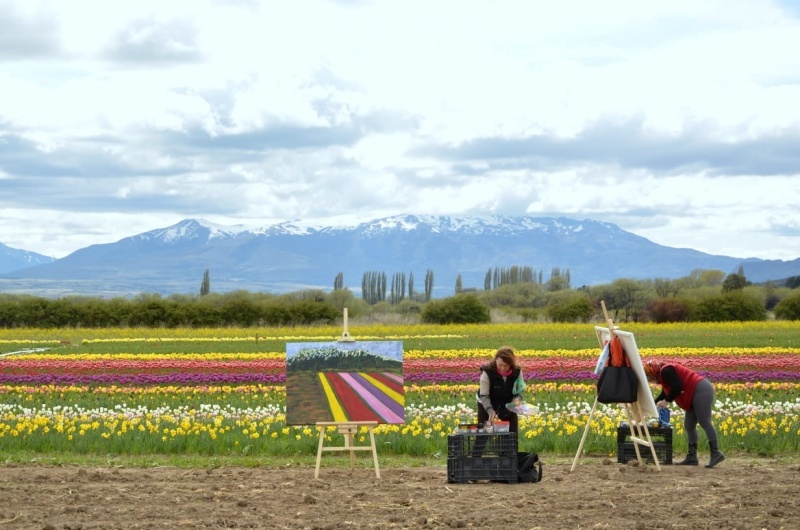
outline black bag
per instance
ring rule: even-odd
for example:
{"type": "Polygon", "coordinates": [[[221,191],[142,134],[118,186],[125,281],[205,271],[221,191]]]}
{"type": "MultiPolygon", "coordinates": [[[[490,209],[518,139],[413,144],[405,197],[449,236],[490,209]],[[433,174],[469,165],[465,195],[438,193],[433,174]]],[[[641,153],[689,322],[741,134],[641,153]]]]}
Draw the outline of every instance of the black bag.
{"type": "Polygon", "coordinates": [[[638,385],[638,379],[635,372],[631,367],[627,366],[618,367],[614,366],[607,366],[603,370],[598,381],[598,391],[597,400],[601,403],[633,403],[637,401],[638,385]]]}
{"type": "Polygon", "coordinates": [[[637,401],[638,385],[638,378],[630,363],[627,355],[618,336],[611,338],[609,359],[606,366],[601,373],[597,383],[597,400],[601,403],[633,403],[637,401]]]}
{"type": "Polygon", "coordinates": [[[542,480],[542,464],[537,453],[518,452],[518,483],[535,483],[542,480]],[[538,462],[538,471],[536,465],[538,462]]]}

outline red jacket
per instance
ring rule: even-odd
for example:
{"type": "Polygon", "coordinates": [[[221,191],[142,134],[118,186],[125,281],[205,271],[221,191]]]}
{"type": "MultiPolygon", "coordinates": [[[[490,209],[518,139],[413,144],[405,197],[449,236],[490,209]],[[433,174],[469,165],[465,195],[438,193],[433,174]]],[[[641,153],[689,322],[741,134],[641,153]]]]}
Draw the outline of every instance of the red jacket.
{"type": "MultiPolygon", "coordinates": [[[[671,366],[677,374],[683,386],[681,393],[674,398],[674,402],[680,407],[685,410],[691,409],[693,398],[697,384],[704,378],[690,369],[678,364],[664,365],[661,371],[668,366],[671,366]]],[[[668,397],[671,393],[671,388],[662,376],[660,377],[663,390],[668,397]]]]}

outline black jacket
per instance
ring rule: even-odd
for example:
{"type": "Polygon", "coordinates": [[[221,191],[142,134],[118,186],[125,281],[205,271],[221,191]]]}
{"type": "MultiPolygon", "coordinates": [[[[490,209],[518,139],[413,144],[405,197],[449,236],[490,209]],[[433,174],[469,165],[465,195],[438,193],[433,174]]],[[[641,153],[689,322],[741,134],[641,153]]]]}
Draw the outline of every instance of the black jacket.
{"type": "Polygon", "coordinates": [[[521,372],[520,368],[514,369],[511,375],[504,379],[497,371],[482,365],[481,370],[487,373],[490,381],[490,389],[489,398],[493,409],[501,419],[511,414],[504,406],[512,401],[514,397],[513,391],[514,385],[521,372]]]}

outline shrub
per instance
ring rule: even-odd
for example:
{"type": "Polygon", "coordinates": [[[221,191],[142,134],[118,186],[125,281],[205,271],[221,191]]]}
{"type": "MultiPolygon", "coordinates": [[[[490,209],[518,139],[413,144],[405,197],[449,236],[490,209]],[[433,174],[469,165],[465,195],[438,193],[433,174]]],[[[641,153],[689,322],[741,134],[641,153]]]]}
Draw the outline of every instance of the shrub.
{"type": "Polygon", "coordinates": [[[775,306],[775,316],[780,319],[787,320],[800,320],[800,291],[787,296],[775,306]]]}
{"type": "Polygon", "coordinates": [[[421,316],[422,322],[434,324],[461,324],[484,323],[490,322],[490,317],[489,308],[474,294],[469,293],[459,295],[449,298],[438,300],[434,300],[428,303],[423,310],[421,316]]]}
{"type": "Polygon", "coordinates": [[[325,301],[336,310],[339,314],[343,314],[343,309],[348,308],[348,318],[356,318],[366,313],[368,309],[366,302],[362,299],[356,298],[349,288],[344,288],[335,290],[328,294],[325,301]]]}
{"type": "Polygon", "coordinates": [[[532,307],[523,308],[507,307],[492,308],[492,322],[537,322],[539,319],[539,310],[532,307]]]}
{"type": "Polygon", "coordinates": [[[536,307],[542,306],[546,303],[544,297],[545,291],[541,285],[532,283],[522,283],[518,284],[510,284],[502,285],[492,290],[481,293],[481,298],[489,307],[513,307],[517,308],[536,307]]]}
{"type": "Polygon", "coordinates": [[[688,321],[691,311],[688,301],[671,298],[658,298],[651,303],[649,307],[649,312],[652,320],[657,323],[674,322],[683,322],[688,321]]]}
{"type": "Polygon", "coordinates": [[[569,323],[584,322],[588,322],[593,312],[592,304],[588,296],[583,294],[579,295],[574,295],[561,300],[554,301],[546,307],[546,315],[554,322],[569,323]]]}
{"type": "Polygon", "coordinates": [[[704,322],[745,321],[760,321],[766,319],[766,310],[760,301],[739,291],[732,291],[721,295],[707,298],[699,302],[693,316],[693,320],[704,322]]]}

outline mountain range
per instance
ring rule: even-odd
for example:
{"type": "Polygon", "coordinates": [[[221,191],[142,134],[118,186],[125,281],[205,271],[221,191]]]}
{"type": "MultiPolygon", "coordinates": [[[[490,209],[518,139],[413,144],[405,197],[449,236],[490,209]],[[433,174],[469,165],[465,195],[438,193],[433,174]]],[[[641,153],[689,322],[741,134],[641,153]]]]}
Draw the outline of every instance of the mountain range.
{"type": "Polygon", "coordinates": [[[459,274],[464,288],[483,289],[487,270],[521,265],[542,272],[546,281],[554,268],[569,272],[572,287],[609,283],[616,279],[676,278],[689,275],[694,269],[717,269],[729,274],[743,267],[746,278],[754,283],[800,275],[800,258],[791,261],[739,258],[707,254],[692,249],[666,247],[626,231],[613,224],[589,220],[502,216],[470,217],[399,215],[346,226],[325,226],[289,221],[258,228],[219,225],[199,219],[186,219],[174,225],[134,235],[112,243],[91,245],[58,260],[0,245],[0,292],[22,292],[44,296],[75,294],[114,296],[143,293],[174,294],[198,294],[205,270],[209,271],[212,292],[247,291],[281,293],[313,288],[331,289],[336,276],[342,272],[345,286],[359,295],[364,272],[385,272],[389,282],[395,273],[413,274],[417,293],[422,290],[427,270],[434,271],[434,297],[452,296],[459,274]]]}

